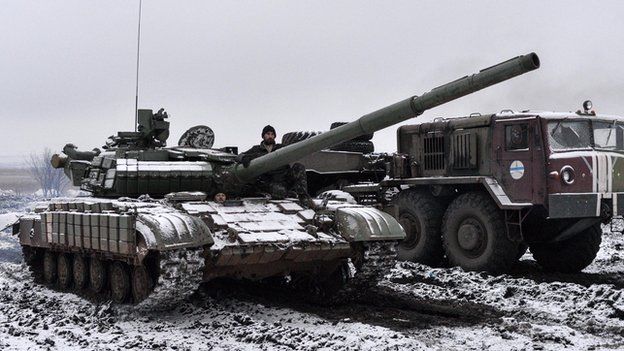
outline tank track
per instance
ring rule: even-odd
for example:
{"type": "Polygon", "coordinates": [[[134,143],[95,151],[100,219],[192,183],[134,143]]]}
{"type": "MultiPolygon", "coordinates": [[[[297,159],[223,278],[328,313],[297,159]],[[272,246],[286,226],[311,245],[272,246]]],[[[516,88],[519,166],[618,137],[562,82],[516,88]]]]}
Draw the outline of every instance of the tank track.
{"type": "Polygon", "coordinates": [[[160,308],[165,308],[179,302],[189,296],[198,289],[202,281],[205,263],[204,253],[204,249],[180,249],[176,250],[159,252],[159,268],[158,281],[150,295],[143,301],[139,303],[139,307],[160,308]]]}
{"type": "Polygon", "coordinates": [[[354,261],[356,268],[356,272],[354,276],[350,281],[348,285],[349,290],[355,288],[360,289],[375,286],[379,280],[383,278],[384,274],[394,267],[397,259],[397,242],[392,241],[388,242],[371,242],[367,244],[367,248],[364,252],[362,257],[358,258],[361,262],[354,261]]]}
{"type": "Polygon", "coordinates": [[[22,253],[23,263],[28,270],[31,277],[36,284],[43,284],[43,260],[41,256],[37,254],[35,250],[28,247],[22,247],[22,253]]]}
{"type": "MultiPolygon", "coordinates": [[[[154,272],[158,279],[153,290],[146,299],[138,303],[138,308],[162,309],[175,304],[185,299],[198,289],[202,281],[205,261],[203,249],[179,249],[159,253],[158,272],[154,272]]],[[[31,277],[36,284],[47,286],[54,290],[61,291],[56,284],[50,286],[45,283],[43,277],[42,251],[35,256],[35,252],[24,248],[23,253],[24,264],[28,269],[31,277]]],[[[81,290],[73,288],[69,291],[81,296],[98,301],[110,300],[110,287],[99,293],[91,291],[88,287],[81,290]]]]}
{"type": "Polygon", "coordinates": [[[334,293],[330,291],[322,292],[316,296],[309,292],[303,294],[308,302],[324,306],[340,305],[358,299],[368,291],[376,286],[379,281],[384,277],[385,273],[394,267],[397,257],[396,241],[391,242],[369,242],[355,250],[357,254],[351,258],[352,267],[350,276],[339,290],[334,293]]]}

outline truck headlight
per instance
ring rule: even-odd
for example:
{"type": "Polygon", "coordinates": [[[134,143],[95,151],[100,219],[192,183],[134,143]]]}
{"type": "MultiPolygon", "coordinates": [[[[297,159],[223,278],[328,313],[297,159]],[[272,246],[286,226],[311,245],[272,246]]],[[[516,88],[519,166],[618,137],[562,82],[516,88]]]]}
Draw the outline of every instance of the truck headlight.
{"type": "Polygon", "coordinates": [[[570,166],[564,166],[561,170],[560,175],[561,173],[561,179],[563,183],[569,185],[574,183],[575,177],[574,169],[570,166]]]}

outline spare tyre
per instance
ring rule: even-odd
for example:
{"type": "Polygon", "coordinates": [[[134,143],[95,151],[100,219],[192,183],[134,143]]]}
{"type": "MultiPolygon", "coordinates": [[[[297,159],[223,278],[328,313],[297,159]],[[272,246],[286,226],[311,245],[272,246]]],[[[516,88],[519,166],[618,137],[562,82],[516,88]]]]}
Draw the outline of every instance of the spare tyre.
{"type": "MultiPolygon", "coordinates": [[[[371,133],[369,134],[365,134],[360,136],[353,139],[353,141],[369,141],[373,138],[374,134],[375,133],[371,133]]],[[[334,122],[330,125],[330,129],[334,129],[343,125],[347,124],[347,122],[334,122]]]]}
{"type": "Polygon", "coordinates": [[[297,132],[293,132],[285,133],[282,137],[282,144],[285,145],[293,144],[300,141],[307,139],[322,133],[323,132],[309,131],[295,131],[297,132]]]}
{"type": "Polygon", "coordinates": [[[374,152],[374,144],[370,141],[348,141],[343,143],[336,145],[330,148],[330,150],[339,151],[345,151],[365,153],[370,153],[374,152]]]}

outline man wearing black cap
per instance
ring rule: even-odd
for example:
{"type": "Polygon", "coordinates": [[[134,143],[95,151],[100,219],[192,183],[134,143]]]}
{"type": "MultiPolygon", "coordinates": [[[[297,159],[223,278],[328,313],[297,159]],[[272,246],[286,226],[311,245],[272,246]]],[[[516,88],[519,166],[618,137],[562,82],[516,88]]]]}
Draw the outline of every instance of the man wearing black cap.
{"type": "MultiPolygon", "coordinates": [[[[289,196],[289,192],[294,193],[301,199],[305,199],[306,202],[310,202],[307,192],[307,183],[305,171],[305,167],[299,163],[294,163],[291,167],[287,165],[278,168],[268,172],[259,177],[253,187],[261,192],[266,192],[271,194],[273,198],[281,199],[289,196]]],[[[282,148],[282,145],[275,142],[276,136],[276,130],[270,125],[266,125],[261,132],[262,142],[243,153],[240,154],[237,159],[244,167],[248,167],[251,161],[256,158],[282,148]]]]}
{"type": "Polygon", "coordinates": [[[280,149],[283,145],[275,143],[276,134],[275,129],[270,125],[266,125],[263,129],[261,134],[262,140],[259,145],[255,145],[250,149],[243,153],[238,156],[239,161],[247,168],[252,159],[265,155],[276,150],[280,149]]]}

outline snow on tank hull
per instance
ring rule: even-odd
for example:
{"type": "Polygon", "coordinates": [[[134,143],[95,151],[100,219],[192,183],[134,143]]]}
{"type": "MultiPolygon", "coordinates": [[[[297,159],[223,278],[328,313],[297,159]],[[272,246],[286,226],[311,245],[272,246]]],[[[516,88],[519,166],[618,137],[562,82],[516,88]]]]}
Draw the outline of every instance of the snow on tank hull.
{"type": "Polygon", "coordinates": [[[167,293],[192,291],[201,280],[224,276],[232,276],[256,279],[287,274],[301,282],[300,271],[313,274],[312,281],[332,280],[339,284],[350,270],[345,266],[349,257],[360,279],[375,277],[385,268],[386,258],[395,254],[392,247],[406,236],[399,223],[390,216],[378,210],[348,203],[325,200],[312,206],[302,193],[298,194],[312,210],[303,209],[295,200],[250,199],[242,196],[259,193],[261,189],[250,189],[260,176],[296,161],[307,155],[418,116],[429,109],[538,68],[538,56],[533,53],[509,60],[476,73],[440,86],[419,96],[413,96],[363,116],[354,121],[317,136],[279,149],[245,163],[237,163],[235,152],[211,149],[215,137],[208,127],[192,128],[186,135],[190,137],[200,129],[208,133],[194,142],[180,138],[181,147],[166,148],[169,131],[168,116],[163,108],[154,114],[152,110],[137,110],[135,132],[117,132],[105,144],[106,151],[81,151],[73,144],[66,144],[61,155],[52,155],[52,167],[62,168],[75,185],[93,194],[96,198],[57,201],[20,220],[14,227],[14,233],[19,233],[26,261],[38,278],[64,289],[91,289],[99,293],[108,294],[117,302],[145,300],[148,296],[157,303],[168,300],[167,293]],[[217,195],[234,200],[221,204],[204,200],[217,195]],[[164,200],[156,202],[145,196],[160,197],[169,193],[164,200]],[[108,200],[97,197],[117,198],[121,196],[138,197],[108,200]],[[384,242],[377,251],[372,244],[384,242]],[[193,194],[182,191],[203,191],[193,194]]]}
{"type": "Polygon", "coordinates": [[[272,200],[264,198],[250,198],[219,203],[211,201],[156,201],[116,200],[92,198],[59,199],[37,208],[35,214],[22,217],[14,227],[14,233],[18,234],[28,262],[40,262],[31,266],[40,279],[49,284],[56,284],[62,289],[91,289],[118,302],[141,301],[152,294],[156,303],[172,300],[171,292],[183,297],[196,289],[201,282],[224,276],[240,278],[255,279],[305,272],[309,273],[333,271],[359,251],[358,243],[401,240],[405,235],[403,229],[389,214],[373,209],[340,201],[328,201],[322,210],[304,209],[294,199],[272,200]],[[75,267],[77,261],[85,262],[88,267],[87,272],[75,267]],[[106,272],[104,277],[91,267],[103,266],[106,272]],[[72,267],[63,267],[65,259],[72,267]]]}

